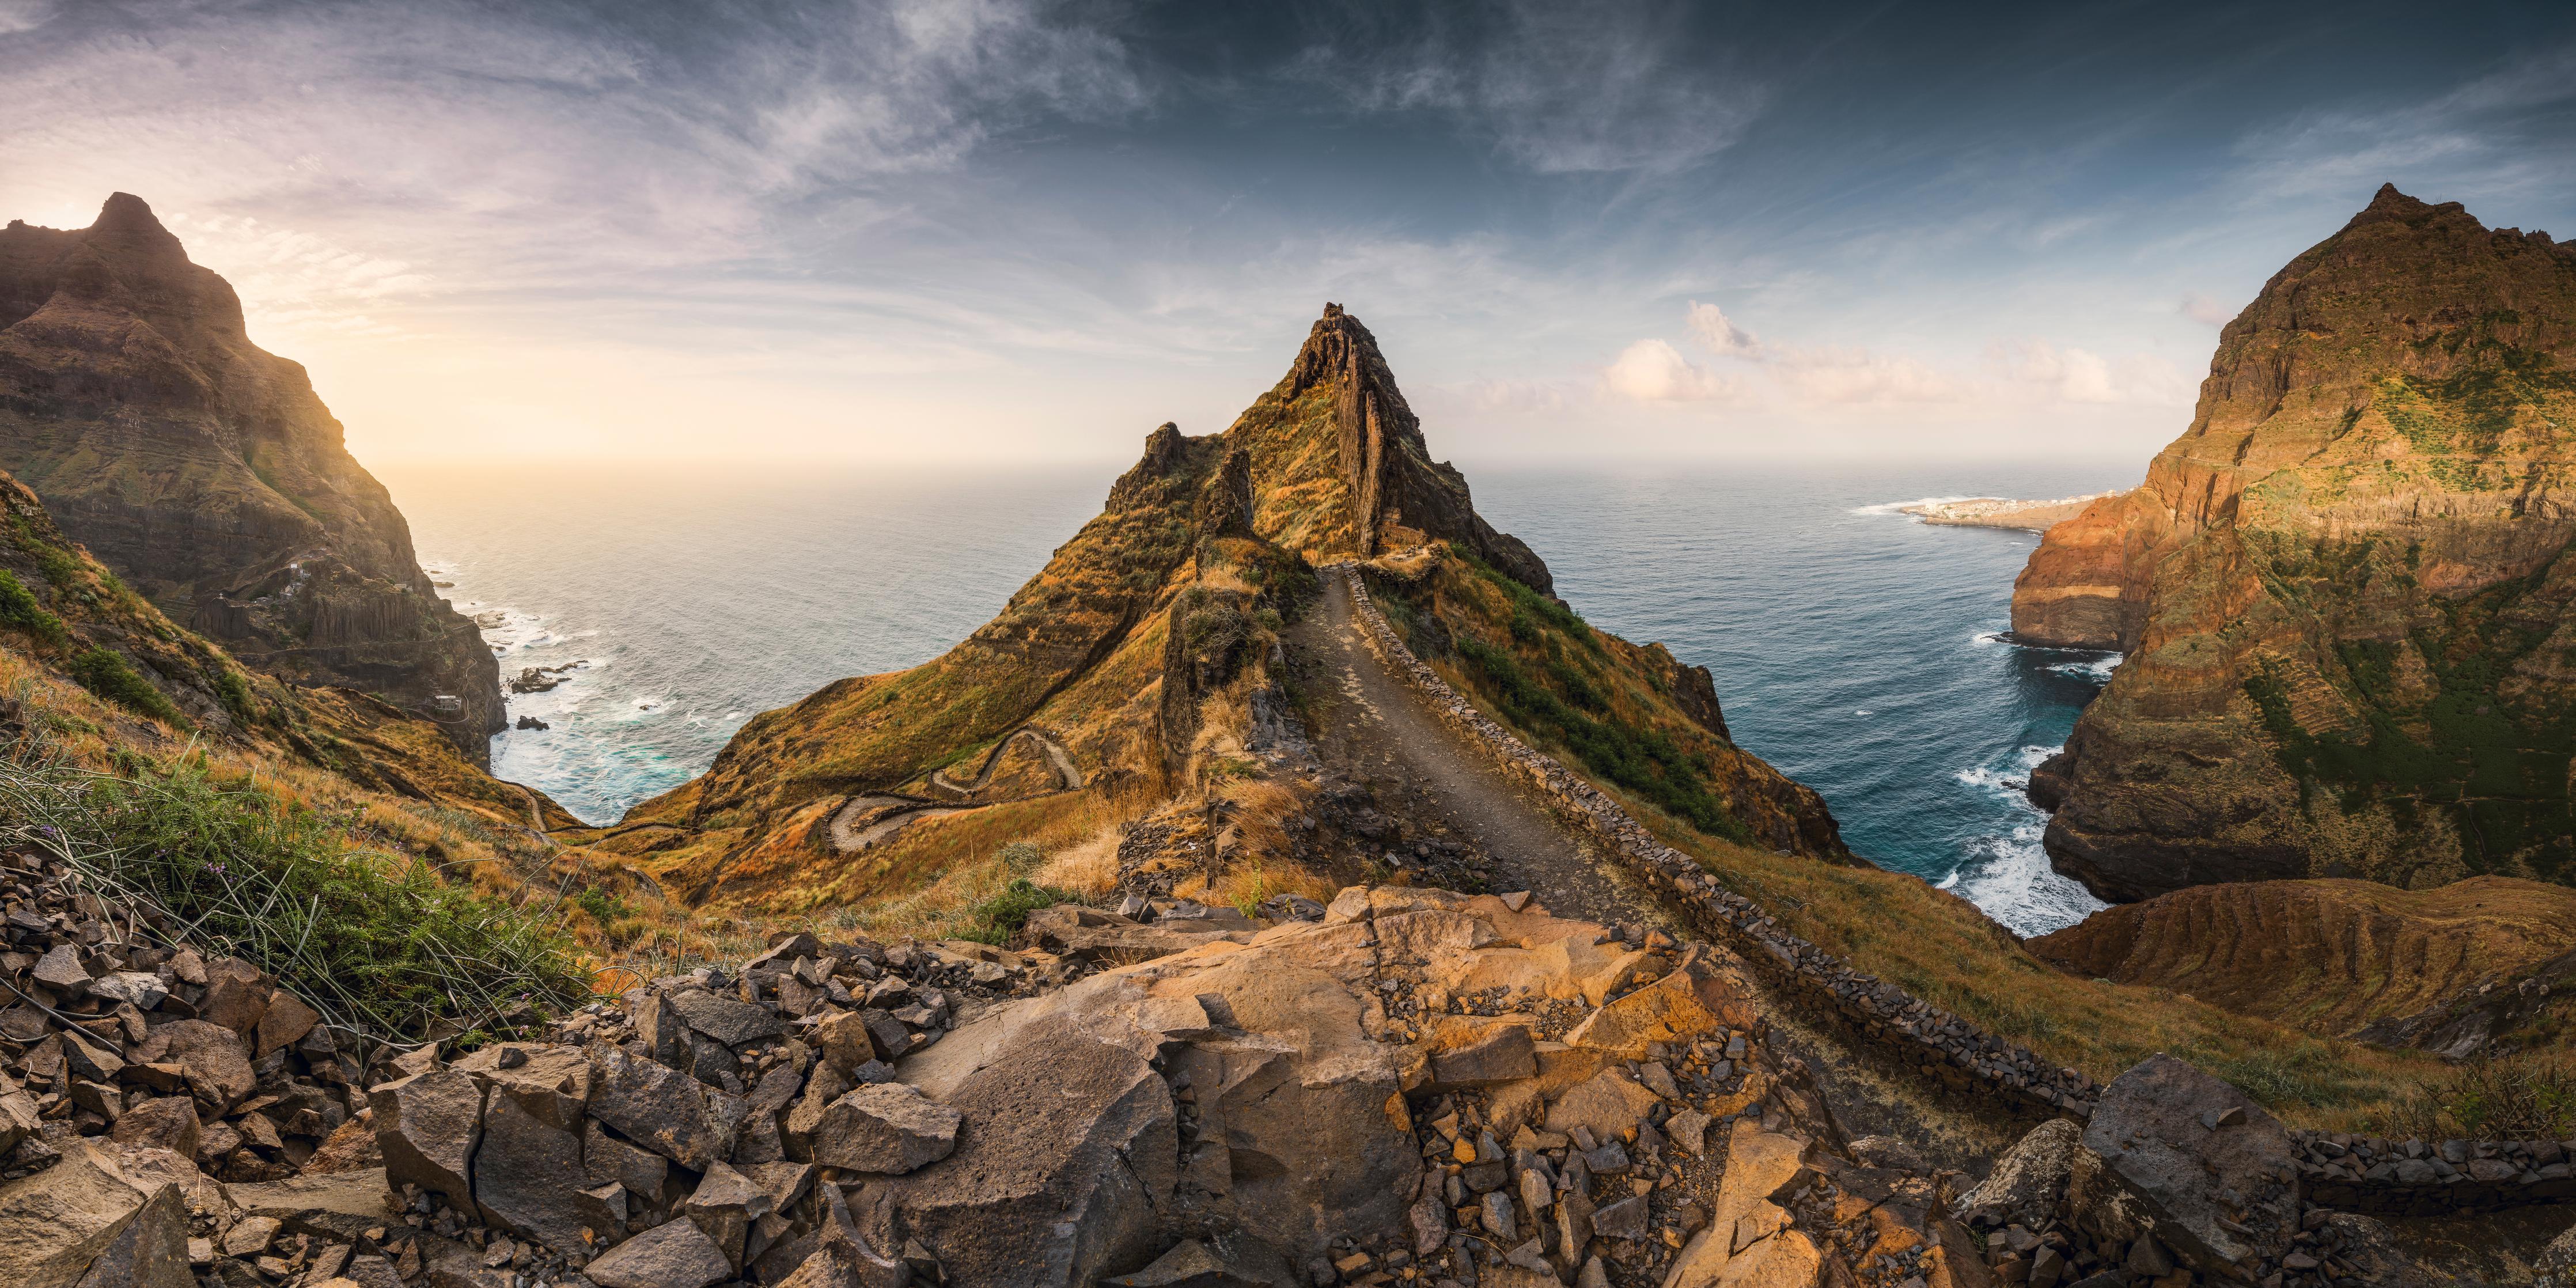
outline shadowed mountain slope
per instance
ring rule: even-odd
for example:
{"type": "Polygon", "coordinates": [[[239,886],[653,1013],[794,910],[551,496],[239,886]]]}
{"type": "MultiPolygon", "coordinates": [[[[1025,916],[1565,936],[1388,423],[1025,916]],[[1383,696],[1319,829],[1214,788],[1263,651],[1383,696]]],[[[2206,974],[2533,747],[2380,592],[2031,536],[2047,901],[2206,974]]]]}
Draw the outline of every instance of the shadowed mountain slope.
{"type": "Polygon", "coordinates": [[[457,709],[435,714],[460,752],[485,764],[488,735],[502,727],[497,668],[472,624],[441,601],[416,562],[407,525],[386,490],[345,451],[341,426],[318,399],[300,365],[261,350],[246,337],[240,300],[218,274],[195,264],[140,198],[114,194],[89,229],[53,230],[13,221],[0,234],[0,464],[36,491],[65,530],[178,622],[224,643],[250,664],[290,679],[357,688],[425,713],[440,694],[458,698],[457,709]]]}

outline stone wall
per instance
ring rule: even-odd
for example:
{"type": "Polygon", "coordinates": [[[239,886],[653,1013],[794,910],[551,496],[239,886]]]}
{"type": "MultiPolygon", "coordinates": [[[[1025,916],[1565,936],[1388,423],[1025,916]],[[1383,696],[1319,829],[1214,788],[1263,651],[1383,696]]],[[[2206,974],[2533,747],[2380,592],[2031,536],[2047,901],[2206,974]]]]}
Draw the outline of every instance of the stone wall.
{"type": "Polygon", "coordinates": [[[1855,1031],[1900,1062],[1956,1090],[1982,1092],[2032,1116],[2088,1118],[2099,1087],[2079,1071],[2052,1066],[2033,1053],[1863,972],[1785,930],[1756,903],[1723,888],[1691,857],[1662,844],[1615,801],[1554,759],[1531,748],[1476,708],[1412,653],[1377,610],[1357,564],[1343,562],[1326,569],[1345,578],[1368,636],[1385,660],[1408,677],[1443,718],[1546,796],[1565,817],[1592,835],[1616,860],[1686,912],[1698,928],[1724,941],[1781,988],[1846,1020],[1855,1031]]]}
{"type": "MultiPolygon", "coordinates": [[[[1385,659],[1408,677],[1443,718],[1544,794],[1565,817],[1594,836],[1613,857],[1688,914],[1697,927],[1726,943],[1787,993],[1837,1016],[1885,1054],[1952,1089],[1992,1095],[2023,1114],[2089,1120],[2101,1088],[2079,1071],[2057,1067],[1790,934],[1756,903],[1723,888],[1691,857],[1662,844],[1615,801],[1478,710],[1410,651],[1377,610],[1356,562],[1326,569],[1345,578],[1369,638],[1385,659]]],[[[2480,1210],[2576,1198],[2576,1142],[2392,1141],[2334,1133],[2294,1132],[2311,1202],[2325,1207],[2398,1215],[2480,1210]]]]}

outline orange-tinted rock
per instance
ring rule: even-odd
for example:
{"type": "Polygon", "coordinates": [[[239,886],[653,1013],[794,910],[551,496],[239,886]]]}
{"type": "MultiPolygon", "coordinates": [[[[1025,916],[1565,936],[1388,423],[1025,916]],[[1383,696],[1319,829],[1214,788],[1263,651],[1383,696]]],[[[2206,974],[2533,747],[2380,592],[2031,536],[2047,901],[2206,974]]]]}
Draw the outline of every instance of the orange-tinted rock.
{"type": "Polygon", "coordinates": [[[2565,560],[2576,512],[2564,498],[2576,460],[2576,252],[2536,233],[2486,229],[2456,204],[2434,207],[2386,188],[2340,232],[2293,260],[2223,332],[2191,427],[2154,460],[2144,484],[2050,529],[2015,586],[2012,629],[2024,641],[2122,649],[2129,657],[2080,722],[2048,785],[2064,796],[2045,838],[2055,864],[2109,899],[2135,899],[2211,881],[2347,874],[2420,887],[2482,872],[2564,879],[2576,824],[2568,809],[2568,764],[2576,746],[2576,629],[2576,561],[2565,560]]]}

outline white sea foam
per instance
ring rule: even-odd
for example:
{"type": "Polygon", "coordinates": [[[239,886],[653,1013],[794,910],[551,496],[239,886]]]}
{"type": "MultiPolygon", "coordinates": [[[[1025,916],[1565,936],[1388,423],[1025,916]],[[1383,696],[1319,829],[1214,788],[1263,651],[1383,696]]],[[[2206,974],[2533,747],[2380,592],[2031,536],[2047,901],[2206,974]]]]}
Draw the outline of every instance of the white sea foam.
{"type": "Polygon", "coordinates": [[[1997,761],[1960,770],[1954,776],[1961,782],[1987,790],[2008,803],[2012,820],[2008,832],[1971,838],[1960,868],[1940,884],[1974,903],[1991,918],[2019,935],[2032,936],[2064,928],[2107,906],[2076,881],[2053,870],[2041,842],[2047,816],[2030,803],[2025,795],[2031,770],[2059,749],[2025,744],[1997,761]]]}
{"type": "Polygon", "coordinates": [[[2045,668],[2052,672],[2106,684],[2125,658],[2119,654],[2111,654],[2103,657],[2063,662],[2045,668]]]}
{"type": "Polygon", "coordinates": [[[1901,515],[1907,507],[1926,506],[1975,499],[1979,498],[1967,495],[1950,495],[1927,497],[1882,503],[1855,508],[1850,513],[1861,515],[1901,515]]]}

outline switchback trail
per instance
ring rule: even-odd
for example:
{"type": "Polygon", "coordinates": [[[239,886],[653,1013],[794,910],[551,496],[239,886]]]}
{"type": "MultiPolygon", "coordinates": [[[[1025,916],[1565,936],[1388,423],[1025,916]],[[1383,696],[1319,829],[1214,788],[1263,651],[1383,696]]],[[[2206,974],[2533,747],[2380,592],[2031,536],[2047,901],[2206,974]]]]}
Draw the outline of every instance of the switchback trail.
{"type": "MultiPolygon", "coordinates": [[[[1406,679],[1369,646],[1344,578],[1327,571],[1321,601],[1288,633],[1297,683],[1304,693],[1314,746],[1324,762],[1371,788],[1382,810],[1441,827],[1489,856],[1489,883],[1498,893],[1526,888],[1552,913],[1608,924],[1631,923],[1687,937],[1702,937],[1478,746],[1469,744],[1406,679]]],[[[1837,1119],[1850,1135],[1889,1134],[1908,1139],[1941,1165],[1963,1167],[2002,1152],[2027,1128],[1990,1107],[1944,1101],[1913,1074],[1861,1055],[1747,971],[1774,1026],[1770,1042],[1806,1062],[1837,1119]]]]}

